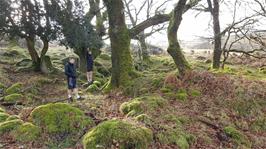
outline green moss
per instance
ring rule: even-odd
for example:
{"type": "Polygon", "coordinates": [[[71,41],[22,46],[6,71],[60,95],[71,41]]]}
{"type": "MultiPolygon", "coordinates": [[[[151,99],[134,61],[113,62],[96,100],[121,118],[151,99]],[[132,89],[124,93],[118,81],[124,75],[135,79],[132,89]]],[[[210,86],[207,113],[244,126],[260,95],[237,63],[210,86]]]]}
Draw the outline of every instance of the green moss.
{"type": "Polygon", "coordinates": [[[71,106],[71,105],[63,103],[50,103],[52,104],[48,104],[40,106],[36,108],[31,112],[30,117],[30,118],[35,125],[40,127],[41,128],[43,133],[47,134],[53,142],[59,142],[63,144],[67,142],[72,142],[77,141],[77,140],[83,132],[86,129],[94,125],[93,121],[89,118],[85,116],[84,112],[77,108],[71,106]]]}
{"type": "Polygon", "coordinates": [[[6,133],[11,131],[15,129],[19,126],[22,125],[23,121],[18,119],[14,120],[7,121],[0,123],[0,134],[6,133]]]}
{"type": "Polygon", "coordinates": [[[186,101],[188,97],[188,95],[186,91],[187,90],[181,89],[179,89],[176,95],[177,99],[182,101],[186,101]]]}
{"type": "Polygon", "coordinates": [[[142,114],[147,111],[149,112],[154,110],[158,108],[163,106],[166,102],[166,100],[160,96],[155,94],[156,95],[149,95],[133,99],[130,101],[124,103],[120,106],[120,110],[123,114],[127,114],[127,116],[136,116],[140,114],[142,114]]]}
{"type": "Polygon", "coordinates": [[[101,54],[99,57],[99,58],[105,60],[109,60],[107,61],[111,60],[111,56],[107,54],[101,54]]]}
{"type": "Polygon", "coordinates": [[[12,120],[19,119],[21,118],[17,115],[11,115],[6,119],[7,121],[12,120]]]}
{"type": "Polygon", "coordinates": [[[257,132],[265,132],[266,130],[266,118],[262,117],[257,118],[253,123],[252,122],[251,129],[257,132]]]}
{"type": "Polygon", "coordinates": [[[234,142],[238,144],[239,145],[243,145],[249,148],[251,148],[251,143],[247,137],[248,136],[246,136],[241,132],[239,131],[235,128],[231,126],[228,126],[224,128],[224,132],[234,140],[234,142]]]}
{"type": "Polygon", "coordinates": [[[161,92],[163,93],[167,93],[171,92],[171,89],[167,88],[163,87],[165,88],[161,88],[161,92]]]}
{"type": "Polygon", "coordinates": [[[39,136],[40,138],[40,132],[41,132],[40,128],[36,126],[31,123],[27,123],[29,122],[25,123],[17,127],[17,128],[13,133],[14,136],[17,141],[22,142],[28,142],[35,141],[39,136]]]}
{"type": "Polygon", "coordinates": [[[152,122],[151,118],[146,114],[141,114],[137,116],[134,118],[134,119],[139,122],[141,122],[145,124],[151,124],[152,122]]]}
{"type": "Polygon", "coordinates": [[[176,145],[181,149],[189,149],[190,144],[191,144],[195,141],[195,137],[192,135],[185,132],[180,128],[179,127],[173,128],[171,128],[167,126],[164,129],[164,131],[159,132],[156,137],[157,137],[160,143],[165,144],[172,145],[176,145]]]}
{"type": "Polygon", "coordinates": [[[137,100],[133,100],[128,102],[123,103],[120,107],[120,111],[124,114],[127,114],[132,113],[129,115],[127,116],[131,116],[130,115],[133,116],[139,114],[141,114],[143,111],[142,102],[137,100]]]}
{"type": "Polygon", "coordinates": [[[197,97],[201,95],[201,92],[199,90],[191,89],[190,91],[190,95],[193,97],[197,97]]]}
{"type": "Polygon", "coordinates": [[[94,81],[93,84],[94,84],[98,87],[99,87],[103,84],[102,83],[98,81],[94,81]]]}
{"type": "Polygon", "coordinates": [[[100,90],[96,84],[93,84],[89,86],[86,90],[88,92],[92,92],[92,93],[96,92],[100,90]]]}
{"type": "Polygon", "coordinates": [[[22,88],[22,84],[20,83],[16,83],[14,84],[8,88],[6,90],[6,94],[11,95],[9,94],[19,93],[20,92],[22,88]]]}
{"type": "Polygon", "coordinates": [[[180,126],[184,123],[183,119],[179,120],[181,119],[177,116],[172,114],[166,114],[168,115],[164,115],[163,118],[165,120],[169,122],[171,122],[175,124],[175,125],[179,127],[180,126]]]}
{"type": "Polygon", "coordinates": [[[15,103],[23,98],[23,95],[17,93],[13,93],[13,94],[8,95],[4,97],[4,101],[10,103],[15,103]]]}
{"type": "Polygon", "coordinates": [[[1,106],[0,108],[0,113],[5,112],[5,108],[4,110],[1,106]]]}
{"type": "Polygon", "coordinates": [[[112,120],[101,123],[90,131],[84,136],[83,141],[83,145],[85,149],[109,148],[111,148],[112,146],[116,146],[116,148],[123,149],[128,149],[132,148],[137,149],[147,149],[152,140],[152,131],[144,127],[138,126],[119,120],[112,120]]]}
{"type": "Polygon", "coordinates": [[[5,89],[7,87],[5,85],[0,82],[0,89],[5,89]]]}
{"type": "Polygon", "coordinates": [[[2,122],[6,121],[6,120],[9,116],[9,114],[5,113],[0,113],[0,122],[2,122]]]}

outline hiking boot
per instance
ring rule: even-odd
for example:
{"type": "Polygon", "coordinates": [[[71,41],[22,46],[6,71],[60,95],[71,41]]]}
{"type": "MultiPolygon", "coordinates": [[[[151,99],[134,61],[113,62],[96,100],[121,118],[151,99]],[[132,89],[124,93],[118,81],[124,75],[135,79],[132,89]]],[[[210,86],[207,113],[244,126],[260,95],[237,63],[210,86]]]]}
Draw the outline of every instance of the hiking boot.
{"type": "Polygon", "coordinates": [[[68,100],[69,103],[73,102],[73,98],[71,97],[69,97],[68,100]]]}
{"type": "Polygon", "coordinates": [[[93,83],[93,81],[89,81],[91,82],[88,82],[88,86],[92,85],[93,83]]]}
{"type": "Polygon", "coordinates": [[[78,100],[84,100],[84,98],[80,96],[80,97],[76,99],[78,100]]]}

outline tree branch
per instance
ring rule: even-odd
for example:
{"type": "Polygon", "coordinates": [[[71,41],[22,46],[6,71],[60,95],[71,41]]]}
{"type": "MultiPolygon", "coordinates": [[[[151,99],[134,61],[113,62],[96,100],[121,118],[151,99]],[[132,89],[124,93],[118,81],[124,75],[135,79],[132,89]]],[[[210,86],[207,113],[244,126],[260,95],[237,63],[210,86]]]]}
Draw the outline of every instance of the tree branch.
{"type": "MultiPolygon", "coordinates": [[[[168,22],[170,19],[172,12],[168,14],[156,14],[155,16],[151,17],[148,19],[140,23],[134,27],[129,30],[131,37],[132,38],[133,38],[145,29],[151,27],[151,26],[160,24],[166,22],[168,22]]],[[[190,9],[199,3],[202,0],[191,0],[185,7],[183,13],[187,12],[190,9]]]]}

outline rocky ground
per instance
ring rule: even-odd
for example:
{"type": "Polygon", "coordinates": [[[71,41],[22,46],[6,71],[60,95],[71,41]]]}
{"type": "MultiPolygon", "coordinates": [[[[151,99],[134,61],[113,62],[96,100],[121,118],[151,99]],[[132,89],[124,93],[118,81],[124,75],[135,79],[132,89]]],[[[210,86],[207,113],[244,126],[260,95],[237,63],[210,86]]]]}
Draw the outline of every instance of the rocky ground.
{"type": "MultiPolygon", "coordinates": [[[[181,80],[177,78],[175,66],[171,59],[165,55],[152,57],[150,62],[141,65],[136,59],[135,65],[138,75],[126,89],[105,93],[102,89],[110,77],[110,56],[103,54],[96,60],[95,77],[95,83],[87,88],[80,88],[80,93],[86,99],[67,104],[65,79],[62,69],[62,60],[66,57],[61,50],[50,52],[53,63],[57,69],[53,74],[45,75],[28,70],[29,63],[23,59],[27,58],[25,51],[17,47],[1,48],[0,59],[0,148],[87,148],[91,149],[100,148],[152,149],[192,149],[243,148],[266,149],[266,80],[265,67],[262,67],[264,61],[251,60],[245,63],[237,57],[231,59],[225,69],[218,71],[210,69],[209,56],[195,54],[187,56],[195,71],[187,75],[181,80]]],[[[84,76],[80,74],[79,85],[84,83],[84,76]]]]}

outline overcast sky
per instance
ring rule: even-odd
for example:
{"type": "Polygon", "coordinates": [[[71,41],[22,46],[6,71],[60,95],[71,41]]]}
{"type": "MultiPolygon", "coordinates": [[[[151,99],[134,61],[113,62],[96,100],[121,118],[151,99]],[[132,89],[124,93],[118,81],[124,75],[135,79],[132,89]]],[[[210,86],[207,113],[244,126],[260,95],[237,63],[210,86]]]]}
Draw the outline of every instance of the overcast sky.
{"type": "MultiPolygon", "coordinates": [[[[212,25],[212,21],[210,13],[206,12],[198,14],[200,12],[193,10],[188,10],[183,16],[183,20],[179,29],[178,34],[178,39],[190,43],[196,42],[199,37],[213,37],[212,25]]],[[[221,31],[228,25],[232,23],[233,19],[234,5],[236,0],[222,0],[226,3],[222,3],[220,7],[220,19],[221,31]]],[[[255,13],[254,9],[255,10],[260,10],[260,7],[256,4],[251,4],[252,0],[237,0],[242,2],[237,5],[236,17],[236,21],[241,19],[247,16],[249,16],[255,13]]],[[[167,47],[168,43],[167,41],[166,30],[159,33],[157,33],[147,39],[148,43],[163,47],[167,47]]],[[[172,11],[177,1],[178,0],[167,0],[169,1],[164,8],[166,8],[165,13],[168,13],[172,11]]],[[[133,0],[132,6],[135,6],[138,10],[145,0],[133,0]]],[[[146,10],[144,9],[140,14],[139,19],[139,23],[144,20],[146,20],[146,10]]],[[[260,25],[255,28],[259,29],[263,29],[266,25],[266,18],[260,20],[260,25]]],[[[159,5],[160,5],[166,0],[154,0],[155,5],[154,9],[159,5]]],[[[206,0],[202,0],[200,4],[207,6],[206,5],[206,0]]],[[[127,16],[127,24],[130,24],[129,18],[127,16]]],[[[148,29],[145,31],[147,32],[150,30],[148,29]]]]}
{"type": "MultiPolygon", "coordinates": [[[[190,10],[183,15],[183,20],[181,24],[180,28],[178,32],[178,36],[180,40],[191,42],[195,41],[196,38],[202,36],[207,37],[211,37],[213,33],[210,25],[212,25],[211,18],[210,14],[205,12],[206,13],[200,13],[196,11],[190,10]]],[[[226,27],[227,25],[232,23],[233,17],[234,6],[235,0],[225,0],[227,4],[222,4],[220,10],[220,19],[221,27],[222,29],[226,27]]],[[[258,5],[251,5],[250,2],[253,0],[241,0],[243,1],[240,6],[238,6],[236,13],[236,20],[239,20],[244,17],[247,16],[254,14],[254,10],[259,10],[259,9],[258,5]],[[244,1],[249,2],[249,3],[245,3],[244,1]]],[[[167,46],[167,42],[166,31],[163,31],[163,33],[158,33],[153,35],[152,37],[148,38],[148,43],[149,41],[152,45],[153,44],[159,45],[163,47],[167,46]]],[[[166,11],[169,12],[174,8],[175,0],[172,0],[174,1],[168,3],[166,11]]],[[[142,4],[143,0],[133,0],[134,4],[138,7],[142,4]]],[[[259,26],[263,26],[266,25],[265,20],[261,20],[261,25],[259,26]]],[[[159,4],[162,3],[162,0],[153,0],[159,4]]],[[[206,5],[206,0],[202,0],[202,4],[206,5]]],[[[145,19],[145,13],[144,11],[143,17],[141,17],[145,19]]]]}

